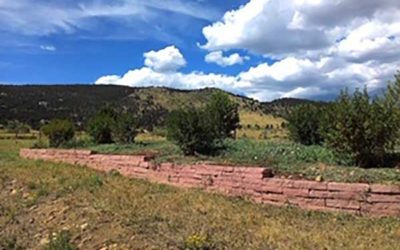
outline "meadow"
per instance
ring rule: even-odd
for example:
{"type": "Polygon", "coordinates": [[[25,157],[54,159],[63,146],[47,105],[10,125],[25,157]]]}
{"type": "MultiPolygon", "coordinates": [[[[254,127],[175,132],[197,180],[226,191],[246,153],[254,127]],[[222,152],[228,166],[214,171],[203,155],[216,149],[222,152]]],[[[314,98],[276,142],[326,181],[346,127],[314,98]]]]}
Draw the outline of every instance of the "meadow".
{"type": "Polygon", "coordinates": [[[397,249],[400,242],[400,218],[376,218],[360,217],[344,214],[309,212],[290,207],[284,208],[253,204],[243,199],[229,198],[219,195],[205,193],[195,189],[180,189],[163,185],[151,184],[144,181],[129,179],[114,173],[103,174],[80,166],[23,160],[18,157],[18,148],[31,146],[34,142],[30,140],[0,140],[0,235],[0,249],[190,249],[397,249]]]}
{"type": "Polygon", "coordinates": [[[247,139],[227,140],[225,143],[225,149],[213,156],[198,155],[194,156],[185,156],[179,148],[171,142],[161,139],[155,140],[148,136],[141,135],[138,139],[137,143],[124,145],[114,144],[95,145],[93,144],[81,145],[77,148],[85,148],[90,149],[96,152],[110,154],[150,154],[155,156],[154,162],[173,162],[177,164],[203,162],[209,162],[217,164],[245,166],[252,167],[266,167],[272,169],[275,175],[287,178],[332,181],[343,182],[386,183],[392,183],[396,184],[400,183],[400,168],[372,168],[366,169],[349,165],[342,159],[338,157],[330,150],[320,146],[306,146],[290,142],[278,142],[271,140],[253,140],[247,139]]]}

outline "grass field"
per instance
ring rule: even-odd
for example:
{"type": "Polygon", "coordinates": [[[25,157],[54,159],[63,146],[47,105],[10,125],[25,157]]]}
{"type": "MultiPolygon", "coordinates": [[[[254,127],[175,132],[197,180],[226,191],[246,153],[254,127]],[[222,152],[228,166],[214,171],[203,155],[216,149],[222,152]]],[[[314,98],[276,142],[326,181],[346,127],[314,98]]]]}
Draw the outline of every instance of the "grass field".
{"type": "Polygon", "coordinates": [[[288,131],[284,128],[282,128],[282,123],[286,122],[283,118],[277,117],[272,116],[274,115],[267,115],[257,112],[241,111],[239,114],[240,118],[240,122],[241,128],[237,130],[237,138],[245,138],[257,140],[270,139],[279,141],[287,139],[288,135],[288,131]],[[267,126],[269,127],[267,130],[267,126]]]}
{"type": "MultiPolygon", "coordinates": [[[[194,163],[200,161],[211,162],[219,164],[230,164],[237,165],[267,167],[273,169],[276,175],[288,178],[316,180],[318,178],[326,181],[349,182],[388,183],[400,184],[400,168],[375,168],[365,169],[350,166],[341,159],[337,157],[329,150],[320,146],[306,146],[293,143],[280,137],[276,140],[272,139],[262,140],[247,139],[229,140],[226,141],[226,149],[213,156],[202,156],[190,157],[184,156],[179,148],[164,137],[164,130],[159,136],[156,130],[155,133],[140,133],[136,139],[137,143],[128,145],[119,145],[115,144],[97,145],[92,144],[88,135],[84,133],[77,133],[76,138],[80,141],[77,146],[73,143],[72,147],[83,148],[88,148],[100,153],[115,154],[138,154],[147,153],[154,154],[156,162],[194,163]]],[[[276,120],[268,116],[259,117],[255,114],[248,117],[247,121],[257,122],[260,124],[280,124],[281,120],[276,120]]],[[[44,147],[48,146],[47,140],[42,136],[40,146],[44,147]]],[[[27,138],[33,135],[38,135],[37,131],[31,134],[27,134],[27,138]]],[[[31,144],[37,144],[39,140],[34,140],[31,144]]],[[[0,137],[6,133],[0,131],[0,137]]]]}
{"type": "Polygon", "coordinates": [[[18,148],[32,145],[33,141],[20,141],[0,140],[0,249],[71,249],[75,246],[81,249],[317,249],[397,249],[400,244],[400,218],[375,218],[357,217],[350,215],[313,212],[307,212],[293,208],[284,208],[256,205],[241,199],[227,198],[219,195],[207,194],[195,189],[187,190],[133,180],[114,174],[102,174],[83,167],[24,160],[18,158],[18,148]]]}
{"type": "Polygon", "coordinates": [[[317,178],[327,181],[348,182],[391,183],[400,184],[400,168],[376,168],[364,169],[357,167],[345,166],[341,159],[337,157],[329,150],[320,146],[306,146],[287,142],[259,141],[243,139],[226,141],[226,149],[215,156],[200,156],[192,157],[184,156],[178,147],[170,142],[166,141],[138,141],[138,143],[129,145],[122,145],[110,144],[89,146],[88,148],[100,153],[115,154],[135,154],[148,153],[156,155],[155,161],[160,162],[191,163],[202,161],[220,164],[229,164],[245,166],[256,166],[267,167],[273,169],[276,175],[292,178],[308,179],[313,180],[317,178]]]}

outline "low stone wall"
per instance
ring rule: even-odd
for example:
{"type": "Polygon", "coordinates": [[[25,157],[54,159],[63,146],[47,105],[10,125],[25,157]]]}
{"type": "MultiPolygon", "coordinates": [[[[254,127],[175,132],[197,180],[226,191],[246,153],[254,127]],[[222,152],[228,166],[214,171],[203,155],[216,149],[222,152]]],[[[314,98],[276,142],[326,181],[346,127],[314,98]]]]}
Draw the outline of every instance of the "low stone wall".
{"type": "Polygon", "coordinates": [[[176,165],[169,163],[165,163],[157,165],[151,163],[151,157],[142,155],[112,155],[96,154],[87,150],[64,150],[42,149],[21,149],[20,156],[29,159],[61,162],[86,166],[101,171],[118,171],[123,175],[130,177],[143,179],[154,182],[168,184],[180,187],[190,187],[201,188],[207,191],[220,193],[233,196],[246,197],[258,203],[278,205],[291,205],[311,210],[330,211],[340,211],[358,214],[368,214],[381,216],[388,215],[400,216],[400,186],[390,185],[351,183],[319,182],[313,181],[273,178],[271,170],[264,168],[257,168],[203,164],[187,165],[176,165]]]}

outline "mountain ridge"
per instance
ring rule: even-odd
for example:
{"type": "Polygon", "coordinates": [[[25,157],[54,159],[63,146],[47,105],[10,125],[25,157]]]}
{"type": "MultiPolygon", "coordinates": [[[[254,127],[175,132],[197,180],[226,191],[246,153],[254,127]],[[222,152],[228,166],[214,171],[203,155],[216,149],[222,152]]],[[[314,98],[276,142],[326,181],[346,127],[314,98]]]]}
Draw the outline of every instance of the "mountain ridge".
{"type": "Polygon", "coordinates": [[[192,90],[176,89],[165,87],[133,87],[113,85],[98,85],[70,84],[50,85],[44,84],[38,85],[28,84],[26,85],[0,85],[0,123],[4,123],[9,120],[18,120],[26,123],[35,128],[45,121],[55,118],[68,118],[72,120],[79,126],[83,126],[92,115],[100,108],[105,105],[120,107],[141,116],[147,126],[162,124],[166,116],[170,111],[187,106],[200,106],[207,102],[213,92],[220,91],[228,94],[232,100],[238,103],[241,111],[254,112],[281,116],[293,107],[305,103],[318,103],[310,100],[291,98],[278,99],[271,102],[260,102],[254,99],[215,88],[207,88],[192,90]]]}

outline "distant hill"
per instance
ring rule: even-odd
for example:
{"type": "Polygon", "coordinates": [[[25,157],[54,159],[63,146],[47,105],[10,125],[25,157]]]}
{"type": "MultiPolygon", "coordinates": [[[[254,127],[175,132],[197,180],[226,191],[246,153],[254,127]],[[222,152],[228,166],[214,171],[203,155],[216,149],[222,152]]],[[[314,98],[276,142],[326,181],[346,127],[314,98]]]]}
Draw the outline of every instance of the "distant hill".
{"type": "MultiPolygon", "coordinates": [[[[104,105],[109,105],[119,107],[141,116],[148,127],[162,123],[169,112],[176,109],[186,106],[200,106],[205,104],[213,92],[220,91],[219,89],[209,88],[198,90],[181,90],[157,87],[139,88],[134,88],[121,86],[105,85],[30,85],[20,86],[0,85],[0,123],[4,123],[8,120],[17,120],[27,123],[36,129],[41,122],[55,118],[67,118],[71,119],[78,125],[84,125],[91,116],[104,105]]],[[[262,103],[252,99],[228,93],[231,99],[238,103],[241,111],[279,115],[294,106],[312,101],[297,99],[282,99],[268,103],[262,103]]]]}
{"type": "Polygon", "coordinates": [[[272,114],[276,116],[283,117],[285,117],[290,111],[294,107],[301,105],[307,104],[316,105],[325,105],[326,103],[327,102],[316,101],[304,99],[292,98],[280,98],[282,99],[273,100],[275,101],[260,103],[263,108],[263,112],[267,114],[272,114]]]}

